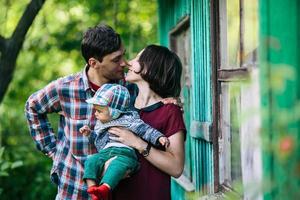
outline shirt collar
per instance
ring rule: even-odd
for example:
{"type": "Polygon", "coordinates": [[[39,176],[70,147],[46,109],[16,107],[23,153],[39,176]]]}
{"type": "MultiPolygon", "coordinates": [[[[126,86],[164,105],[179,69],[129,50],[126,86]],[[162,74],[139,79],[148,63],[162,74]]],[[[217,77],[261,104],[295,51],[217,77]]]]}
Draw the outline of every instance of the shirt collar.
{"type": "Polygon", "coordinates": [[[146,107],[139,109],[138,109],[134,107],[131,109],[133,109],[138,112],[142,112],[140,111],[147,112],[151,112],[159,108],[165,104],[160,101],[156,103],[146,107]]]}
{"type": "Polygon", "coordinates": [[[88,64],[87,66],[86,64],[82,72],[83,83],[84,85],[84,90],[87,91],[88,89],[92,89],[89,84],[88,77],[87,76],[87,72],[89,68],[88,64]]]}

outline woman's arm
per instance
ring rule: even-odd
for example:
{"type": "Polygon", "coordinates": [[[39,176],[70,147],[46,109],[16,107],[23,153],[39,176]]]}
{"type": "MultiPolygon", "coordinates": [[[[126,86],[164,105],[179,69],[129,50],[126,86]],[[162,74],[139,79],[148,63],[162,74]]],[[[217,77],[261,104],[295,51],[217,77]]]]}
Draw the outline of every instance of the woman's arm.
{"type": "MultiPolygon", "coordinates": [[[[159,150],[152,147],[150,150],[149,154],[146,158],[149,162],[164,172],[176,178],[181,175],[184,167],[184,132],[180,131],[169,137],[170,143],[169,147],[164,151],[159,150]]],[[[108,130],[119,138],[114,138],[122,143],[132,147],[136,149],[141,153],[146,147],[147,143],[140,138],[135,135],[129,130],[122,128],[114,127],[108,130]]]]}

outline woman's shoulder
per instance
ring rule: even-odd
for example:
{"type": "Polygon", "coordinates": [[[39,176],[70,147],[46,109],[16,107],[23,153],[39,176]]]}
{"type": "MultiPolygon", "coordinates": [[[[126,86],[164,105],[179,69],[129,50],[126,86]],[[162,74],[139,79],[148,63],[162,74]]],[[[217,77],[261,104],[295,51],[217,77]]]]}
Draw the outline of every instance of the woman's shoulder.
{"type": "Polygon", "coordinates": [[[165,131],[165,135],[169,137],[170,136],[178,132],[179,131],[183,131],[185,134],[186,130],[183,117],[183,113],[181,107],[177,105],[171,104],[166,104],[162,106],[162,110],[164,114],[164,118],[166,123],[165,131]]]}
{"type": "Polygon", "coordinates": [[[164,111],[173,113],[173,114],[175,113],[182,114],[182,110],[180,106],[170,103],[171,104],[165,104],[161,107],[164,111]]]}

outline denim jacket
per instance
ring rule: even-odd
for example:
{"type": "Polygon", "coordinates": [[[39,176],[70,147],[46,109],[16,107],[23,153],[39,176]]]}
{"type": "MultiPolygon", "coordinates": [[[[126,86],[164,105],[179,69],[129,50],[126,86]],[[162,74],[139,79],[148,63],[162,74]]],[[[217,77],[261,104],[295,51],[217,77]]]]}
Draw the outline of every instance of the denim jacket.
{"type": "Polygon", "coordinates": [[[109,122],[104,124],[97,120],[94,130],[95,131],[92,131],[89,137],[89,141],[95,144],[96,147],[98,151],[99,151],[104,148],[107,144],[111,143],[115,143],[116,145],[112,144],[108,146],[126,146],[119,142],[110,138],[110,136],[112,137],[116,137],[116,136],[108,132],[108,129],[112,127],[117,127],[115,126],[123,127],[128,129],[138,136],[145,140],[145,141],[149,142],[155,146],[159,146],[159,144],[158,139],[164,135],[160,132],[153,128],[142,120],[140,119],[139,114],[135,111],[127,111],[123,113],[122,113],[120,117],[109,122]]]}

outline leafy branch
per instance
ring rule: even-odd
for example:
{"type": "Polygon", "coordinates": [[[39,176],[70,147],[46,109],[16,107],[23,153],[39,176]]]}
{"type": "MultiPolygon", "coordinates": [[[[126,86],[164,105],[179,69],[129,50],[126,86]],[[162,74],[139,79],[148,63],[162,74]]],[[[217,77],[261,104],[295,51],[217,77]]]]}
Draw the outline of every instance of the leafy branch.
{"type": "Polygon", "coordinates": [[[36,16],[42,7],[46,0],[32,0],[27,6],[13,33],[11,37],[7,39],[0,35],[0,73],[2,76],[0,80],[0,103],[2,102],[3,98],[8,87],[12,79],[15,68],[17,58],[25,40],[26,35],[36,16]]]}
{"type": "MultiPolygon", "coordinates": [[[[19,167],[23,166],[23,162],[21,161],[14,161],[16,162],[6,161],[4,158],[4,152],[5,148],[3,147],[1,147],[0,150],[0,177],[4,177],[5,175],[5,177],[9,176],[9,171],[19,167]]],[[[1,187],[0,190],[0,196],[1,194],[3,189],[1,187]]]]}

